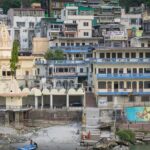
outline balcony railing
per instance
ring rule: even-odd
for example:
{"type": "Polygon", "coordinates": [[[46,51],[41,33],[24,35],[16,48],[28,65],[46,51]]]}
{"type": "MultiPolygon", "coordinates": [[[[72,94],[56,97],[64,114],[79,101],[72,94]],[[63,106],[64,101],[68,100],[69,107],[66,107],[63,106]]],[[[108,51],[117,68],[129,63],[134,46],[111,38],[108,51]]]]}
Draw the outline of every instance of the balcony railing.
{"type": "Polygon", "coordinates": [[[98,92],[97,91],[97,95],[123,95],[127,96],[134,95],[150,95],[150,91],[148,92],[147,92],[141,91],[143,92],[139,91],[140,92],[134,91],[129,92],[127,91],[111,91],[113,92],[107,91],[106,92],[104,91],[100,92],[102,91],[98,92]]]}
{"type": "Polygon", "coordinates": [[[52,74],[49,75],[52,77],[63,77],[74,76],[74,77],[78,75],[78,73],[74,72],[56,72],[52,74]]]}
{"type": "Polygon", "coordinates": [[[143,63],[150,63],[150,58],[116,58],[118,59],[114,58],[105,58],[103,59],[94,59],[93,62],[96,63],[112,63],[110,64],[115,63],[140,63],[138,64],[143,63]]]}
{"type": "MultiPolygon", "coordinates": [[[[29,75],[30,76],[24,75],[16,75],[16,79],[21,80],[34,80],[35,78],[35,76],[29,75]]],[[[11,76],[0,76],[0,79],[3,80],[3,79],[5,80],[9,80],[13,77],[11,76]]]]}
{"type": "Polygon", "coordinates": [[[143,74],[98,74],[96,75],[97,79],[149,79],[150,77],[150,73],[145,73],[143,74]]]}
{"type": "Polygon", "coordinates": [[[82,64],[86,63],[85,60],[55,60],[54,61],[50,61],[46,62],[49,64],[60,65],[73,65],[82,64]]]}

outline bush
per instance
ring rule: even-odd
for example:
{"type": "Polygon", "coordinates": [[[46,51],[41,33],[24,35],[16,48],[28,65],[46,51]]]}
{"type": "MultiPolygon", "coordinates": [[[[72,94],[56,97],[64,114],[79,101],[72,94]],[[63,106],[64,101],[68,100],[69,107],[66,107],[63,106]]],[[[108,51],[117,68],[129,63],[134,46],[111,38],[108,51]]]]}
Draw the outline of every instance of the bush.
{"type": "Polygon", "coordinates": [[[134,132],[133,132],[130,130],[121,130],[116,133],[118,136],[119,136],[120,140],[126,141],[131,143],[135,142],[135,136],[134,132]]]}

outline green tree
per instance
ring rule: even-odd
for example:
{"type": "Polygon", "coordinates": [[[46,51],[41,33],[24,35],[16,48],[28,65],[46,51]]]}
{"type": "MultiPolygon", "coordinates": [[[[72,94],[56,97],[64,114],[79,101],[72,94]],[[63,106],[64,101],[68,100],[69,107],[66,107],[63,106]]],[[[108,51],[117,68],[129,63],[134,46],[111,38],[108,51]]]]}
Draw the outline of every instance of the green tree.
{"type": "Polygon", "coordinates": [[[11,53],[10,66],[12,76],[15,77],[16,74],[17,64],[19,60],[18,57],[19,46],[19,42],[16,40],[14,40],[13,44],[13,48],[11,53]]]}
{"type": "Polygon", "coordinates": [[[49,50],[45,53],[44,58],[47,60],[63,60],[64,59],[64,55],[63,51],[58,49],[59,50],[52,51],[54,50],[49,50]]]}
{"type": "Polygon", "coordinates": [[[1,4],[0,2],[0,7],[3,8],[5,14],[6,12],[7,14],[8,9],[11,8],[19,8],[21,5],[21,1],[19,0],[2,0],[1,4]]]}
{"type": "Polygon", "coordinates": [[[63,60],[64,59],[64,55],[63,51],[58,49],[59,50],[55,50],[54,56],[55,60],[63,60]]]}
{"type": "Polygon", "coordinates": [[[47,60],[53,60],[54,58],[54,54],[52,50],[49,50],[45,53],[44,58],[47,60]]]}

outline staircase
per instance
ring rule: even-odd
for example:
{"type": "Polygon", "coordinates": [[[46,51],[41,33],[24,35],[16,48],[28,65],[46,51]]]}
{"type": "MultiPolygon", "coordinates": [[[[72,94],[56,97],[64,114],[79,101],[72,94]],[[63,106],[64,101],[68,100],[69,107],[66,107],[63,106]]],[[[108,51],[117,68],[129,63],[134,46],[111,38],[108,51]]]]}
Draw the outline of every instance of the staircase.
{"type": "Polygon", "coordinates": [[[93,93],[86,93],[86,107],[96,107],[97,106],[96,103],[96,99],[93,93]]]}

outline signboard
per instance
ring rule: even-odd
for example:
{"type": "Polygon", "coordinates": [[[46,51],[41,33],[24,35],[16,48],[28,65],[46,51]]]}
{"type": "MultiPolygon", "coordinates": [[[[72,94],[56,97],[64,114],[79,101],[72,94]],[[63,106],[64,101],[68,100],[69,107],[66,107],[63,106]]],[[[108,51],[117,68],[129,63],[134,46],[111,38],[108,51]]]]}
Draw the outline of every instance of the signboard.
{"type": "Polygon", "coordinates": [[[106,97],[102,97],[98,99],[98,105],[99,107],[106,106],[108,105],[107,98],[106,97]]]}
{"type": "Polygon", "coordinates": [[[111,31],[107,32],[107,35],[106,36],[110,37],[110,40],[122,40],[127,39],[127,36],[126,36],[124,31],[111,31]]]}
{"type": "Polygon", "coordinates": [[[125,109],[125,114],[127,118],[128,121],[133,122],[149,122],[150,120],[150,107],[128,107],[126,108],[125,109]]]}

